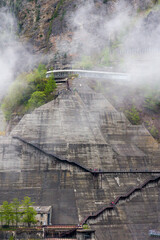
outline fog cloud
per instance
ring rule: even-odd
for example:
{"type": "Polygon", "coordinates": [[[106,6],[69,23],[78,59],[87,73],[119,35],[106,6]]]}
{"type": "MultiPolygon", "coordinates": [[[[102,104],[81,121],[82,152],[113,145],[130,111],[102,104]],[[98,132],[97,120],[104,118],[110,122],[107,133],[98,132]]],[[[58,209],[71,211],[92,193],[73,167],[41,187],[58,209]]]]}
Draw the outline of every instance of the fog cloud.
{"type": "Polygon", "coordinates": [[[10,12],[7,8],[1,8],[0,11],[0,91],[1,99],[6,91],[9,85],[14,79],[17,74],[21,72],[32,68],[36,61],[36,57],[32,54],[32,51],[31,46],[29,46],[24,43],[20,42],[20,41],[17,34],[18,32],[17,22],[15,18],[10,12]]]}
{"type": "Polygon", "coordinates": [[[125,0],[109,1],[105,5],[102,0],[97,1],[91,0],[85,1],[81,0],[76,9],[67,19],[68,25],[72,30],[73,34],[72,42],[63,50],[73,55],[75,61],[80,60],[82,56],[90,56],[92,60],[101,55],[102,59],[100,59],[96,62],[94,67],[96,67],[103,62],[103,51],[107,48],[109,52],[107,57],[111,59],[110,65],[116,65],[120,69],[126,72],[129,72],[135,75],[134,78],[140,80],[154,75],[159,76],[160,72],[159,67],[160,56],[159,58],[160,46],[159,47],[160,39],[160,8],[157,4],[155,7],[152,0],[143,1],[135,0],[129,1],[125,0]],[[154,8],[150,11],[150,7],[154,8]]]}

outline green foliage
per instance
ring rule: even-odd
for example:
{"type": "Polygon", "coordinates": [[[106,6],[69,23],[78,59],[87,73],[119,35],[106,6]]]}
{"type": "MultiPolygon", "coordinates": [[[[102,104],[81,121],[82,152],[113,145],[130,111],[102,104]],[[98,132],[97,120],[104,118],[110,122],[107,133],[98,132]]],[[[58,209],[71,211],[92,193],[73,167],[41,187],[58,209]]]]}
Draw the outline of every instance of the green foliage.
{"type": "Polygon", "coordinates": [[[16,198],[14,198],[12,203],[13,217],[13,218],[15,222],[17,228],[19,222],[21,221],[21,217],[20,206],[21,206],[20,201],[16,198]]]}
{"type": "Polygon", "coordinates": [[[46,83],[44,91],[46,95],[48,95],[53,92],[56,87],[55,78],[54,80],[54,75],[52,74],[48,79],[47,83],[46,83]]]}
{"type": "Polygon", "coordinates": [[[37,23],[40,19],[40,9],[37,9],[36,14],[36,21],[37,23]]]}
{"type": "Polygon", "coordinates": [[[65,51],[64,56],[64,58],[67,59],[67,53],[65,51]]]}
{"type": "Polygon", "coordinates": [[[75,67],[79,67],[85,69],[93,69],[94,66],[113,66],[118,60],[119,62],[121,61],[120,56],[119,57],[116,50],[120,47],[120,42],[116,41],[114,41],[110,47],[107,46],[103,48],[99,54],[97,54],[97,53],[91,56],[85,56],[87,55],[82,56],[81,61],[77,63],[75,67]]]}
{"type": "Polygon", "coordinates": [[[111,60],[110,51],[108,47],[106,47],[102,52],[100,57],[101,61],[101,64],[106,66],[110,66],[111,64],[111,60]]]}
{"type": "Polygon", "coordinates": [[[36,217],[35,219],[37,213],[36,212],[32,206],[34,203],[33,201],[32,203],[30,197],[26,196],[28,197],[24,197],[24,200],[22,200],[23,212],[23,218],[22,220],[23,222],[28,224],[28,227],[30,227],[32,223],[35,224],[37,222],[36,217]]]}
{"type": "Polygon", "coordinates": [[[6,2],[3,0],[1,0],[0,3],[0,7],[2,7],[6,6],[6,2]]]}
{"type": "Polygon", "coordinates": [[[45,65],[40,64],[36,69],[29,73],[24,73],[19,76],[13,83],[10,88],[9,87],[8,93],[3,100],[2,105],[2,109],[4,113],[6,120],[9,121],[12,117],[13,114],[18,112],[21,116],[27,112],[32,110],[36,107],[38,107],[48,101],[53,99],[54,96],[53,93],[56,87],[56,84],[54,80],[54,77],[52,75],[50,78],[46,78],[46,73],[47,69],[46,69],[45,65]]]}
{"type": "Polygon", "coordinates": [[[11,237],[10,235],[9,240],[14,240],[15,239],[12,235],[11,237]]]}
{"type": "Polygon", "coordinates": [[[66,12],[65,8],[62,13],[61,19],[60,19],[62,22],[64,18],[66,13],[66,12]]]}
{"type": "Polygon", "coordinates": [[[33,224],[37,223],[36,216],[37,213],[36,212],[33,207],[29,207],[25,210],[24,215],[22,220],[23,222],[28,224],[28,227],[30,227],[32,223],[33,224]]]}
{"type": "Polygon", "coordinates": [[[159,133],[158,129],[154,126],[155,125],[149,122],[150,121],[145,121],[145,125],[151,134],[154,138],[159,139],[159,133]]]}
{"type": "Polygon", "coordinates": [[[12,204],[10,204],[6,201],[4,201],[3,204],[0,209],[1,213],[1,222],[6,225],[9,226],[11,221],[13,220],[13,217],[12,204]]]}
{"type": "Polygon", "coordinates": [[[45,99],[46,95],[45,96],[44,92],[40,91],[35,91],[31,96],[31,97],[28,102],[28,105],[29,109],[33,109],[40,106],[45,103],[45,99]]]}
{"type": "Polygon", "coordinates": [[[140,124],[140,117],[139,113],[136,108],[135,106],[131,106],[133,107],[129,110],[126,110],[125,112],[127,116],[127,117],[129,120],[133,125],[137,125],[140,124]]]}
{"type": "Polygon", "coordinates": [[[137,12],[137,13],[141,13],[142,15],[142,13],[146,16],[152,11],[159,11],[160,7],[160,0],[152,0],[154,1],[150,1],[150,2],[146,8],[144,9],[139,8],[137,12]]]}
{"type": "Polygon", "coordinates": [[[83,56],[81,60],[78,64],[80,68],[85,69],[92,69],[93,67],[93,62],[90,56],[83,56]]]}
{"type": "Polygon", "coordinates": [[[145,97],[145,102],[144,107],[148,109],[149,110],[156,112],[157,108],[157,101],[154,101],[156,100],[151,97],[147,97],[146,99],[145,97]]]}
{"type": "Polygon", "coordinates": [[[149,96],[145,97],[144,107],[149,110],[154,112],[158,112],[160,108],[160,95],[159,91],[155,90],[157,91],[153,91],[149,96]]]}
{"type": "Polygon", "coordinates": [[[23,23],[21,22],[19,22],[18,25],[18,32],[20,33],[21,32],[23,27],[23,23]]]}
{"type": "Polygon", "coordinates": [[[149,130],[149,131],[154,138],[158,139],[159,137],[159,132],[157,128],[153,125],[148,128],[149,130]]]}
{"type": "Polygon", "coordinates": [[[48,44],[49,39],[52,32],[53,21],[57,16],[58,18],[60,8],[63,4],[65,0],[60,0],[57,5],[55,10],[54,11],[52,16],[50,20],[49,26],[46,38],[46,44],[48,44]]]}
{"type": "Polygon", "coordinates": [[[27,223],[28,226],[30,227],[32,223],[34,223],[33,224],[37,222],[35,217],[37,213],[32,206],[34,204],[29,197],[24,197],[24,201],[23,199],[21,203],[17,198],[13,199],[13,202],[9,203],[6,201],[5,200],[0,208],[0,217],[1,225],[3,224],[4,227],[9,227],[12,222],[12,227],[15,223],[16,224],[16,228],[20,222],[27,223]]]}
{"type": "Polygon", "coordinates": [[[20,10],[22,6],[22,0],[15,0],[17,1],[13,1],[14,6],[13,4],[14,11],[15,15],[16,13],[17,15],[20,10]]]}
{"type": "Polygon", "coordinates": [[[83,227],[83,229],[89,229],[89,228],[88,224],[84,224],[83,227]]]}

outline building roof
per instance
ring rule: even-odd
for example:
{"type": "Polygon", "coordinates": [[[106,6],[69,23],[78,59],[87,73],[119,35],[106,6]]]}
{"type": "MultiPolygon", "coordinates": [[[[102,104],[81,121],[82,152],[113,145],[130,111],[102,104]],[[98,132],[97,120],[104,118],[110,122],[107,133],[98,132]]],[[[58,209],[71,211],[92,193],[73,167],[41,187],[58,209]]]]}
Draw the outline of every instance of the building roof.
{"type": "Polygon", "coordinates": [[[79,232],[81,232],[85,233],[83,232],[89,232],[87,233],[94,232],[96,231],[93,229],[77,229],[77,232],[81,233],[79,232]]]}
{"type": "Polygon", "coordinates": [[[38,213],[47,213],[51,210],[52,206],[33,206],[33,207],[37,212],[38,213]]]}
{"type": "Polygon", "coordinates": [[[80,227],[77,225],[50,225],[52,226],[47,226],[47,228],[56,229],[78,229],[76,228],[81,229],[83,228],[81,227],[80,227]]]}
{"type": "MultiPolygon", "coordinates": [[[[67,238],[45,238],[45,240],[67,240],[65,239],[67,238]]],[[[78,240],[76,239],[67,239],[68,240],[78,240]]]]}
{"type": "MultiPolygon", "coordinates": [[[[29,207],[33,207],[37,212],[38,213],[49,213],[52,208],[52,206],[31,206],[29,207]]],[[[23,211],[25,209],[22,207],[20,207],[20,211],[23,211]]],[[[2,206],[1,204],[0,207],[2,206]]]]}

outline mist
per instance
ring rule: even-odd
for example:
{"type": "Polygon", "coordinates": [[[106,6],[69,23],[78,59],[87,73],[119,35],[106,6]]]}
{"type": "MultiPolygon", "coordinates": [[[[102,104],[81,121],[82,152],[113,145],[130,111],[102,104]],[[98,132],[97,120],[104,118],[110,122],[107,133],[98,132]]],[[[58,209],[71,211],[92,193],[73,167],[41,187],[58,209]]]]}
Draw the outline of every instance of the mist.
{"type": "Polygon", "coordinates": [[[17,21],[13,14],[6,8],[1,8],[0,11],[0,92],[1,100],[5,93],[6,93],[9,86],[13,81],[18,74],[24,71],[27,71],[33,68],[37,61],[38,57],[33,54],[33,51],[32,46],[26,44],[19,40],[18,33],[18,26],[17,21]]]}
{"type": "Polygon", "coordinates": [[[128,118],[127,110],[131,115],[139,117],[139,122],[130,121],[134,124],[144,124],[153,136],[160,140],[160,123],[159,119],[160,105],[160,20],[160,4],[150,0],[120,0],[106,1],[106,3],[102,0],[89,0],[87,1],[81,0],[72,14],[68,15],[66,21],[73,34],[72,41],[63,51],[65,51],[73,56],[73,68],[89,69],[93,70],[112,71],[129,73],[130,77],[129,81],[118,81],[97,79],[97,81],[88,82],[97,91],[101,91],[117,110],[124,112],[128,118]]]}
{"type": "MultiPolygon", "coordinates": [[[[123,0],[107,1],[107,3],[103,3],[103,0],[80,0],[73,12],[66,16],[66,23],[73,34],[71,42],[59,41],[57,45],[59,48],[59,52],[67,53],[71,55],[73,59],[72,65],[75,66],[77,62],[82,62],[84,56],[88,57],[92,62],[91,69],[103,70],[120,71],[131,73],[134,84],[146,81],[154,78],[154,80],[158,81],[160,72],[159,67],[160,56],[159,58],[160,23],[158,25],[158,15],[160,16],[160,10],[155,10],[145,15],[149,8],[153,6],[152,0],[147,0],[143,1],[137,0],[123,0]]],[[[28,69],[32,69],[39,59],[39,56],[34,56],[32,46],[26,44],[19,40],[18,34],[18,26],[15,17],[5,8],[1,8],[0,13],[0,87],[1,93],[6,91],[9,85],[14,79],[17,74],[28,69]]]]}
{"type": "Polygon", "coordinates": [[[135,84],[137,83],[154,77],[156,80],[160,74],[159,62],[160,60],[159,53],[160,49],[159,45],[160,41],[160,6],[158,9],[158,4],[151,10],[154,5],[152,0],[139,1],[137,0],[128,1],[126,0],[108,1],[105,5],[102,0],[96,1],[92,0],[86,1],[81,0],[78,4],[76,10],[66,18],[67,23],[73,33],[72,42],[64,48],[64,43],[63,46],[63,51],[70,53],[73,57],[73,65],[78,62],[83,61],[83,57],[86,56],[92,61],[92,65],[90,69],[95,69],[99,70],[100,68],[111,67],[113,71],[121,71],[131,73],[133,77],[132,78],[135,84]]]}

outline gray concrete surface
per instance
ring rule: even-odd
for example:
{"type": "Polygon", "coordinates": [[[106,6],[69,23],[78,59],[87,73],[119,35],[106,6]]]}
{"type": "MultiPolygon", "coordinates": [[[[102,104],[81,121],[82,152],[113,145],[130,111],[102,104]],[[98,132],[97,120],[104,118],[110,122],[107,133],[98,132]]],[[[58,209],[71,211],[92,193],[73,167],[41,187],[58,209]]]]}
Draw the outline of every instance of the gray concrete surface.
{"type": "MultiPolygon", "coordinates": [[[[144,182],[144,180],[157,174],[147,172],[147,170],[154,171],[158,171],[160,166],[159,157],[159,146],[146,129],[142,126],[132,126],[122,113],[117,112],[104,96],[93,91],[87,86],[85,80],[81,79],[74,82],[72,86],[72,91],[64,91],[59,95],[57,99],[46,104],[37,109],[30,114],[24,116],[17,126],[14,128],[9,137],[0,137],[0,202],[18,197],[21,199],[25,196],[30,196],[37,205],[53,205],[53,213],[52,224],[78,224],[83,218],[108,204],[115,198],[121,194],[125,194],[132,188],[144,182]],[[19,140],[11,138],[13,136],[18,136],[31,143],[35,144],[40,148],[48,153],[56,154],[62,158],[70,160],[92,169],[102,169],[109,173],[95,175],[84,171],[76,166],[58,160],[19,140]]],[[[96,230],[97,239],[138,239],[147,239],[149,230],[153,228],[158,229],[160,220],[159,217],[159,209],[160,205],[159,196],[159,184],[154,184],[144,188],[141,192],[116,206],[116,210],[110,213],[106,212],[96,219],[87,222],[96,230]]]]}

